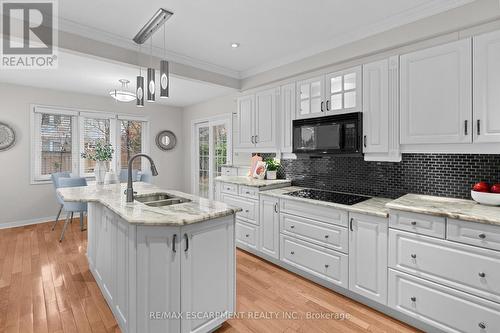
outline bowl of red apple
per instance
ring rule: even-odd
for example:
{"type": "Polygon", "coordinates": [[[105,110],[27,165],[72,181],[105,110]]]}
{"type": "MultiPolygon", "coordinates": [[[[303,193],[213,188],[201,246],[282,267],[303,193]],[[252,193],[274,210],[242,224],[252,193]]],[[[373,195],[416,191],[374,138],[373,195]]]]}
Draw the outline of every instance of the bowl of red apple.
{"type": "Polygon", "coordinates": [[[491,186],[486,182],[482,181],[474,185],[473,189],[471,191],[471,196],[473,200],[481,204],[495,206],[500,206],[500,183],[495,184],[491,186]]]}

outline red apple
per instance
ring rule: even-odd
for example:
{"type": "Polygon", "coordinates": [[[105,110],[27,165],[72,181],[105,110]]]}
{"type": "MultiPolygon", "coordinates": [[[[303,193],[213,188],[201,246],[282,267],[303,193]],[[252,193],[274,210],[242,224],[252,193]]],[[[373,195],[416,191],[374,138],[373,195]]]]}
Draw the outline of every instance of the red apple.
{"type": "Polygon", "coordinates": [[[477,192],[488,192],[490,191],[490,187],[488,183],[484,182],[479,182],[474,185],[473,190],[477,192]]]}
{"type": "Polygon", "coordinates": [[[493,193],[499,193],[500,195],[500,185],[498,182],[496,185],[495,183],[492,187],[491,185],[490,191],[493,193]]]}

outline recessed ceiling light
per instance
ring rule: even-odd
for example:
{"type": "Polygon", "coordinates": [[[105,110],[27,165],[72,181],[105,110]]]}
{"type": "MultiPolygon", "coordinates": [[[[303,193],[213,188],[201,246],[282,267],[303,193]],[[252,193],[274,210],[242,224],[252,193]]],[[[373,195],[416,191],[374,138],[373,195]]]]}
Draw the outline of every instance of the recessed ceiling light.
{"type": "Polygon", "coordinates": [[[233,48],[237,48],[241,45],[238,43],[231,43],[231,47],[233,48]]]}

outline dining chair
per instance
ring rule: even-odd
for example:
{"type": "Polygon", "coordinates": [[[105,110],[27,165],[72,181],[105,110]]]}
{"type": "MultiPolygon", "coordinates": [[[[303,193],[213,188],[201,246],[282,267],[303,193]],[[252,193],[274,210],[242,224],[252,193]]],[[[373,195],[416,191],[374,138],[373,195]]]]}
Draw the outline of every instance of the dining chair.
{"type": "Polygon", "coordinates": [[[59,179],[62,178],[70,178],[71,176],[70,172],[58,172],[56,173],[52,173],[51,175],[51,179],[55,190],[56,200],[59,203],[60,207],[58,212],[56,216],[55,223],[58,221],[63,208],[64,203],[60,197],[57,192],[57,190],[59,186],[59,179]]]}
{"type": "MultiPolygon", "coordinates": [[[[74,213],[79,213],[80,217],[80,225],[81,231],[85,230],[83,221],[84,215],[87,211],[87,203],[73,202],[63,202],[63,209],[67,214],[66,218],[61,234],[59,241],[62,241],[68,224],[73,220],[74,213]]],[[[59,178],[59,188],[77,187],[82,186],[87,186],[87,182],[85,178],[59,178]]],[[[52,230],[54,230],[57,220],[53,226],[52,230]]]]}

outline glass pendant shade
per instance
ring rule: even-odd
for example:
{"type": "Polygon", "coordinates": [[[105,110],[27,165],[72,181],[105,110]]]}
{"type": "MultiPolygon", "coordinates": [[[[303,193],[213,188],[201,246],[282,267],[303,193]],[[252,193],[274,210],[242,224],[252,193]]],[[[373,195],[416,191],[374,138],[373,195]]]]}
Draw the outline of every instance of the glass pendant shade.
{"type": "Polygon", "coordinates": [[[150,102],[154,102],[155,100],[155,88],[156,90],[155,83],[155,69],[153,68],[148,68],[147,71],[147,80],[148,84],[147,89],[147,101],[150,102]]]}
{"type": "Polygon", "coordinates": [[[160,60],[160,98],[168,98],[169,96],[169,65],[168,61],[164,60],[160,60]]]}
{"type": "Polygon", "coordinates": [[[142,76],[137,76],[136,95],[136,103],[137,107],[144,107],[144,77],[142,76]]]}
{"type": "Polygon", "coordinates": [[[127,86],[130,81],[125,79],[120,79],[119,81],[121,84],[121,89],[115,89],[110,91],[109,93],[111,97],[120,102],[128,102],[132,101],[136,98],[135,97],[134,93],[128,90],[127,86]]]}

